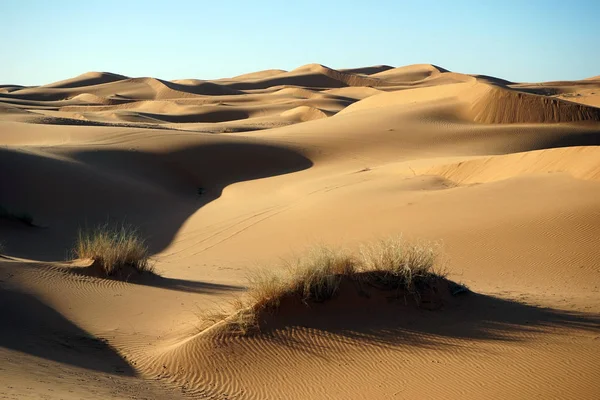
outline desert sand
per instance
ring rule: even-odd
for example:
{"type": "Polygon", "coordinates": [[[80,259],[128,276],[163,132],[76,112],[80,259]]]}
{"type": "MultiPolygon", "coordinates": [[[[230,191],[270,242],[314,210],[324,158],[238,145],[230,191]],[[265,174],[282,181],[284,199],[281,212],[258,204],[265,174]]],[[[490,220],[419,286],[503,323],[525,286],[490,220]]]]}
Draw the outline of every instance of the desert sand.
{"type": "Polygon", "coordinates": [[[0,397],[8,399],[170,399],[174,398],[255,399],[598,399],[600,393],[600,79],[521,84],[494,77],[456,73],[434,65],[380,66],[339,70],[312,63],[290,71],[267,70],[219,80],[137,78],[97,71],[42,86],[0,85],[0,205],[11,214],[0,219],[0,397]],[[448,279],[466,284],[471,291],[433,310],[403,305],[336,299],[329,304],[279,311],[275,328],[247,337],[209,335],[202,315],[244,295],[248,273],[259,268],[278,268],[278,261],[319,243],[354,250],[362,243],[400,234],[409,239],[441,242],[448,279]],[[136,225],[147,242],[159,276],[121,281],[72,273],[91,264],[90,260],[72,259],[71,252],[78,230],[110,220],[136,225]]]}

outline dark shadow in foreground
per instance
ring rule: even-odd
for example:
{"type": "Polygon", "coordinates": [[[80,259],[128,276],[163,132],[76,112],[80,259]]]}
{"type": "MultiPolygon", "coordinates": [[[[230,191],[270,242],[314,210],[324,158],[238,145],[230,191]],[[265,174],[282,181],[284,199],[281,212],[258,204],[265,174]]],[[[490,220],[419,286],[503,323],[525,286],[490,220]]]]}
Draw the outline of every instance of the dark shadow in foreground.
{"type": "Polygon", "coordinates": [[[113,347],[104,340],[91,335],[64,317],[52,308],[31,295],[0,287],[0,320],[2,324],[0,328],[0,346],[50,360],[100,372],[130,376],[137,375],[134,370],[117,352],[113,347]]]}
{"type": "Polygon", "coordinates": [[[310,335],[321,336],[335,334],[343,343],[380,346],[392,348],[415,346],[435,349],[447,346],[468,346],[467,341],[496,341],[509,342],[526,341],[528,337],[556,332],[565,329],[583,331],[600,335],[600,314],[573,312],[536,306],[496,297],[469,292],[458,295],[440,309],[427,311],[410,304],[406,305],[401,298],[386,305],[370,304],[367,299],[360,305],[353,303],[352,307],[332,306],[326,303],[313,305],[305,311],[291,313],[283,311],[274,316],[280,328],[261,334],[265,339],[320,355],[330,341],[324,340],[298,341],[293,340],[298,335],[286,334],[288,330],[303,330],[310,335]]]}
{"type": "Polygon", "coordinates": [[[296,151],[280,146],[260,143],[254,140],[229,136],[204,135],[193,139],[194,144],[171,152],[156,153],[110,149],[79,151],[64,159],[24,152],[0,149],[0,204],[8,209],[27,212],[44,230],[0,219],[0,237],[5,247],[4,254],[18,257],[47,261],[65,260],[71,257],[70,252],[80,229],[91,229],[102,224],[127,224],[138,228],[142,237],[146,238],[151,253],[159,252],[169,245],[182,224],[200,208],[220,197],[224,188],[233,183],[275,176],[303,170],[312,167],[312,162],[296,151]]]}
{"type": "Polygon", "coordinates": [[[69,268],[70,269],[56,268],[61,269],[63,273],[68,273],[87,276],[91,279],[101,279],[114,280],[142,286],[147,286],[170,290],[192,293],[204,293],[232,291],[239,291],[245,288],[240,286],[222,284],[173,278],[164,277],[152,272],[139,273],[133,270],[127,275],[122,274],[117,276],[103,276],[93,267],[69,268]]]}

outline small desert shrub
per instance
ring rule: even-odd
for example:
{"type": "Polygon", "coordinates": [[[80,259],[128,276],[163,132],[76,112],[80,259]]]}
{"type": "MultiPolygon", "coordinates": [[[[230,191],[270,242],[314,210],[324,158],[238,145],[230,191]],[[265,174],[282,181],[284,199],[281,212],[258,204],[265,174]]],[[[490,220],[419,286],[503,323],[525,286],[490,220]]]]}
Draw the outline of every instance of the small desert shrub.
{"type": "Polygon", "coordinates": [[[245,335],[250,332],[257,329],[256,306],[252,307],[248,306],[247,303],[240,298],[235,298],[229,303],[229,307],[206,311],[200,311],[196,314],[204,323],[200,330],[202,332],[203,328],[207,328],[207,324],[212,325],[222,323],[227,332],[236,334],[245,335]]]}
{"type": "Polygon", "coordinates": [[[362,267],[365,272],[374,272],[369,275],[380,284],[393,288],[402,288],[411,293],[416,293],[419,284],[444,276],[443,271],[435,266],[439,255],[439,244],[426,242],[408,242],[399,237],[382,240],[378,242],[362,246],[360,251],[362,267]]]}
{"type": "MultiPolygon", "coordinates": [[[[285,293],[286,291],[290,290],[286,277],[282,273],[264,269],[253,272],[248,278],[249,284],[248,298],[255,308],[261,308],[273,305],[278,305],[278,302],[285,293]]],[[[238,303],[238,307],[244,307],[243,303],[238,303]]]]}
{"type": "MultiPolygon", "coordinates": [[[[299,293],[304,301],[310,300],[320,302],[328,299],[334,296],[338,290],[341,279],[345,276],[351,276],[357,272],[357,262],[352,256],[340,251],[329,249],[325,247],[322,247],[311,250],[304,258],[299,259],[293,264],[287,264],[289,272],[289,276],[287,281],[284,285],[288,291],[299,293]]],[[[257,284],[252,287],[256,288],[257,284]]]]}
{"type": "Polygon", "coordinates": [[[93,259],[96,265],[100,266],[102,274],[109,275],[114,275],[125,272],[128,269],[132,269],[138,272],[152,272],[153,268],[149,261],[148,250],[143,239],[141,239],[137,231],[132,227],[125,225],[118,227],[111,227],[106,224],[98,227],[90,231],[80,231],[78,235],[77,242],[74,249],[74,254],[76,258],[85,259],[93,259]]]}
{"type": "Polygon", "coordinates": [[[257,271],[251,278],[246,300],[236,299],[232,304],[233,311],[228,313],[222,310],[209,316],[208,320],[213,322],[224,321],[230,332],[245,334],[258,327],[257,319],[260,311],[277,308],[285,297],[298,295],[303,302],[322,302],[335,296],[343,279],[349,279],[361,283],[372,284],[389,289],[402,289],[404,295],[411,294],[419,301],[420,293],[425,284],[444,277],[443,273],[436,267],[439,245],[427,243],[409,243],[397,237],[361,247],[360,258],[346,252],[321,247],[313,250],[291,262],[284,262],[283,268],[257,271]]]}

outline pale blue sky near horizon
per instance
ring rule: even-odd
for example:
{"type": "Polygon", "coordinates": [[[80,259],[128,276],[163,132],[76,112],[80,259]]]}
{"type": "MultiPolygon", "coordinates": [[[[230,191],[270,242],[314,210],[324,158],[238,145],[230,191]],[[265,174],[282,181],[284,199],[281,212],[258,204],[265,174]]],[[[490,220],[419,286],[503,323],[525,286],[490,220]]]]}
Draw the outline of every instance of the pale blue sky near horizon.
{"type": "Polygon", "coordinates": [[[426,1],[315,1],[196,1],[192,0],[144,1],[0,0],[0,84],[39,85],[69,78],[90,71],[106,71],[132,76],[150,76],[168,80],[189,78],[216,79],[271,68],[290,70],[307,63],[320,63],[335,69],[384,64],[399,66],[418,63],[431,63],[456,72],[484,74],[521,82],[582,79],[600,74],[600,0],[584,0],[426,1]]]}

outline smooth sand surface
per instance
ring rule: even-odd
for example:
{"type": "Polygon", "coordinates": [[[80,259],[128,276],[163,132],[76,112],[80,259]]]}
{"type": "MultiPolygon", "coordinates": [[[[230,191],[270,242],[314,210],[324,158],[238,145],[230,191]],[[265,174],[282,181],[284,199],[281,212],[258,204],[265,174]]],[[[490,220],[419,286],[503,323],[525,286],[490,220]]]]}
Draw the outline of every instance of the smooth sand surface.
{"type": "Polygon", "coordinates": [[[489,76],[461,74],[427,64],[402,67],[378,66],[337,70],[311,63],[291,71],[269,70],[213,81],[186,79],[171,81],[94,72],[40,87],[0,85],[0,206],[14,216],[31,215],[32,225],[5,215],[0,218],[0,397],[10,399],[161,399],[184,398],[235,399],[598,399],[600,395],[600,83],[598,77],[572,82],[516,83],[489,76]],[[218,336],[202,317],[208,311],[223,308],[234,298],[244,294],[248,274],[259,268],[278,268],[280,258],[292,256],[318,243],[356,250],[361,243],[401,234],[407,238],[442,242],[448,278],[468,285],[472,293],[451,298],[439,310],[341,296],[326,304],[278,310],[272,329],[250,337],[218,336]],[[70,259],[78,230],[109,221],[136,225],[147,240],[159,276],[117,281],[77,273],[92,261],[70,259]]]}

